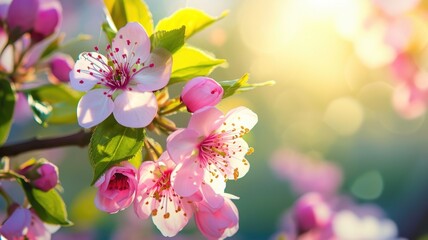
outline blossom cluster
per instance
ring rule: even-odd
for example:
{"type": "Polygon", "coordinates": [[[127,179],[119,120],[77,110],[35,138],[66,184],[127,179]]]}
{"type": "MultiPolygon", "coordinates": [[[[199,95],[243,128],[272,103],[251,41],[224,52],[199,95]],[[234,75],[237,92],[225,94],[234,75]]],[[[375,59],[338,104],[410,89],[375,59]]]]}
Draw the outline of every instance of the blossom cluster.
{"type": "Polygon", "coordinates": [[[396,225],[392,220],[388,219],[380,208],[373,204],[357,204],[350,196],[339,194],[339,188],[342,182],[342,173],[339,167],[330,162],[312,158],[301,153],[286,149],[288,150],[278,150],[272,155],[271,164],[272,170],[276,173],[278,177],[287,181],[293,188],[299,197],[290,209],[285,212],[281,219],[279,229],[274,238],[277,239],[297,239],[302,240],[309,239],[313,240],[334,239],[398,239],[398,230],[396,225]]]}
{"type": "MultiPolygon", "coordinates": [[[[117,213],[133,204],[136,215],[143,220],[151,216],[154,223],[164,236],[174,236],[186,226],[190,218],[194,215],[196,224],[204,236],[210,239],[220,239],[231,236],[237,232],[239,224],[238,210],[231,200],[238,198],[224,192],[227,180],[241,178],[249,171],[249,164],[244,155],[253,151],[242,137],[251,130],[257,121],[257,115],[246,107],[239,107],[231,110],[225,115],[214,106],[222,99],[224,90],[216,81],[208,77],[200,76],[188,81],[181,93],[180,100],[192,114],[187,127],[171,132],[166,141],[167,150],[160,155],[158,159],[149,159],[142,162],[138,169],[126,160],[110,168],[94,183],[98,190],[95,201],[96,205],[99,209],[109,213],[117,213]]],[[[150,125],[158,114],[158,100],[153,92],[165,88],[170,78],[173,58],[169,52],[161,48],[151,49],[151,42],[144,28],[138,23],[132,22],[119,29],[111,44],[107,45],[105,57],[99,52],[99,48],[95,47],[96,52],[85,52],[80,55],[70,75],[71,86],[77,90],[88,92],[81,99],[78,105],[77,114],[80,126],[88,128],[100,124],[113,113],[115,120],[124,127],[141,128],[150,125]]]]}
{"type": "MultiPolygon", "coordinates": [[[[352,40],[355,46],[356,53],[363,63],[372,68],[388,67],[394,79],[394,92],[392,97],[392,101],[395,108],[404,118],[415,118],[420,116],[425,113],[428,101],[427,75],[423,58],[426,47],[426,33],[425,31],[427,19],[426,18],[428,10],[421,0],[399,0],[395,1],[375,0],[367,0],[361,1],[349,0],[352,6],[351,13],[359,12],[361,16],[357,19],[353,19],[354,26],[345,25],[344,23],[350,23],[349,19],[339,19],[339,31],[352,40]]],[[[347,17],[356,17],[355,14],[351,14],[347,17]]]]}

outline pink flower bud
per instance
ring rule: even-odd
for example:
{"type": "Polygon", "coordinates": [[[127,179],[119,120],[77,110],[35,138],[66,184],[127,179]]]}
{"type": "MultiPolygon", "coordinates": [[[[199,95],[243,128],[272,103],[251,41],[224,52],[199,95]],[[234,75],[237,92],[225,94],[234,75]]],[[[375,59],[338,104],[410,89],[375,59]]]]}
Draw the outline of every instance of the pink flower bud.
{"type": "Polygon", "coordinates": [[[201,202],[197,203],[197,210],[195,213],[195,220],[196,224],[201,232],[206,238],[211,239],[222,239],[234,235],[237,231],[239,227],[239,220],[238,211],[236,207],[230,199],[224,198],[224,202],[223,206],[217,209],[211,208],[209,204],[205,202],[201,202]]]}
{"type": "Polygon", "coordinates": [[[294,214],[297,222],[298,228],[302,231],[306,231],[326,226],[329,223],[331,214],[329,206],[325,203],[320,195],[316,193],[308,193],[301,197],[297,202],[294,208],[294,214]]]}
{"type": "Polygon", "coordinates": [[[129,206],[134,200],[137,187],[136,169],[128,162],[124,162],[122,166],[114,166],[109,169],[105,174],[101,176],[95,184],[98,190],[95,200],[95,205],[101,210],[110,213],[115,213],[119,211],[123,210],[129,206]]]}
{"type": "Polygon", "coordinates": [[[36,42],[40,41],[58,31],[61,24],[62,18],[62,8],[59,2],[55,0],[47,1],[45,0],[40,3],[40,7],[35,20],[34,25],[33,31],[31,32],[32,38],[36,42]]]}
{"type": "Polygon", "coordinates": [[[74,65],[74,61],[69,55],[61,54],[58,53],[51,58],[49,65],[52,73],[59,81],[64,82],[69,82],[69,74],[72,69],[73,69],[74,65]]]}
{"type": "Polygon", "coordinates": [[[40,165],[37,169],[37,173],[39,174],[39,177],[35,179],[31,182],[33,186],[41,190],[46,192],[54,188],[58,183],[58,171],[57,167],[53,164],[49,162],[44,162],[44,163],[40,165]]]}
{"type": "Polygon", "coordinates": [[[181,94],[181,98],[182,102],[186,105],[189,112],[194,112],[206,106],[214,106],[219,103],[222,98],[223,94],[223,89],[219,83],[214,80],[210,78],[204,77],[196,77],[191,80],[185,85],[181,94]]]}
{"type": "Polygon", "coordinates": [[[43,159],[37,161],[33,160],[29,160],[29,161],[23,164],[25,166],[18,172],[23,175],[30,180],[30,184],[34,187],[41,190],[46,192],[54,188],[58,183],[58,168],[53,164],[43,159]]]}
{"type": "Polygon", "coordinates": [[[32,29],[36,20],[36,17],[38,13],[39,5],[39,0],[13,0],[9,6],[6,21],[9,28],[9,32],[17,35],[19,35],[12,39],[17,39],[21,35],[26,32],[32,29]]]}
{"type": "Polygon", "coordinates": [[[28,231],[31,224],[31,221],[32,215],[30,210],[22,207],[17,207],[13,212],[6,220],[0,228],[0,234],[6,238],[7,239],[19,239],[23,237],[28,231]]]}

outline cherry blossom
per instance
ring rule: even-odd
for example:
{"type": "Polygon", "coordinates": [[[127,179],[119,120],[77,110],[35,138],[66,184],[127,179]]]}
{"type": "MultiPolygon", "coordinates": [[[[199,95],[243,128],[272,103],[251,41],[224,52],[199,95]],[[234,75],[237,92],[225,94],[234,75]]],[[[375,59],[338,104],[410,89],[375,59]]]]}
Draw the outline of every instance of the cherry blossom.
{"type": "Polygon", "coordinates": [[[138,185],[137,196],[134,205],[134,209],[138,217],[142,219],[146,219],[151,216],[154,223],[164,236],[175,236],[187,224],[193,213],[193,206],[192,208],[193,199],[189,198],[184,198],[176,193],[171,184],[171,176],[175,167],[175,163],[170,158],[167,152],[164,152],[156,162],[150,161],[143,162],[139,169],[138,176],[139,180],[138,185]]]}
{"type": "Polygon", "coordinates": [[[136,170],[131,164],[127,162],[123,162],[122,166],[114,166],[109,169],[106,173],[99,178],[95,184],[98,190],[95,200],[95,205],[101,210],[105,211],[109,213],[116,213],[126,208],[131,205],[134,200],[137,187],[136,170]]]}
{"type": "Polygon", "coordinates": [[[223,96],[223,89],[220,84],[215,81],[214,79],[205,77],[197,77],[187,82],[183,89],[181,94],[181,98],[182,102],[186,105],[189,112],[194,112],[206,106],[214,106],[220,102],[223,96]]]}
{"type": "Polygon", "coordinates": [[[247,108],[241,107],[230,110],[225,117],[221,111],[213,107],[206,107],[197,111],[192,115],[187,128],[178,130],[169,136],[167,140],[167,148],[172,160],[177,163],[176,175],[173,186],[177,193],[183,196],[190,196],[199,190],[201,185],[204,181],[211,185],[214,190],[218,193],[224,189],[226,179],[237,179],[242,177],[249,171],[249,164],[245,157],[246,154],[252,150],[242,138],[242,136],[249,132],[257,122],[258,119],[256,114],[247,108]]]}
{"type": "Polygon", "coordinates": [[[100,54],[95,46],[96,52],[85,52],[80,55],[70,75],[70,85],[78,91],[88,91],[80,100],[77,111],[78,121],[82,127],[89,128],[101,123],[112,113],[117,121],[122,125],[128,127],[144,127],[151,123],[157,113],[158,105],[153,91],[163,88],[168,82],[170,77],[172,62],[171,53],[161,48],[150,51],[150,40],[145,30],[138,22],[129,23],[119,30],[111,45],[106,46],[107,56],[100,54]]]}

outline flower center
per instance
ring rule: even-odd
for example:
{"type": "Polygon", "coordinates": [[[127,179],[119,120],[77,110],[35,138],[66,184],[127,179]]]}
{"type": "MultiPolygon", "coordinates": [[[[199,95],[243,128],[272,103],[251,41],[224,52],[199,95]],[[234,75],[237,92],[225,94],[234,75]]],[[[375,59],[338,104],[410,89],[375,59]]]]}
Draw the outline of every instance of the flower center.
{"type": "Polygon", "coordinates": [[[222,158],[225,159],[229,156],[228,151],[229,153],[229,146],[226,142],[222,140],[222,134],[217,133],[213,133],[206,138],[200,143],[199,148],[199,159],[201,160],[201,164],[205,166],[207,165],[216,164],[218,158],[222,158]]]}
{"type": "Polygon", "coordinates": [[[108,190],[118,190],[120,191],[129,189],[128,177],[120,173],[115,173],[111,178],[108,186],[108,190]]]}

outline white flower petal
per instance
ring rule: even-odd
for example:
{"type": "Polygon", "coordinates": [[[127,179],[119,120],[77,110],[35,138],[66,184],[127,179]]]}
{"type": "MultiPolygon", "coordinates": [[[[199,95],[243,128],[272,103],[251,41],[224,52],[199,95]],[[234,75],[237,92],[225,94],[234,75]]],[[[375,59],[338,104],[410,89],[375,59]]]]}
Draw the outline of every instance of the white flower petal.
{"type": "Polygon", "coordinates": [[[162,88],[166,86],[170,78],[172,65],[172,58],[171,54],[167,51],[163,49],[155,49],[151,54],[149,59],[144,63],[144,68],[132,77],[132,82],[137,84],[137,88],[141,91],[154,91],[162,88]]]}
{"type": "Polygon", "coordinates": [[[156,115],[158,107],[157,102],[155,95],[151,92],[146,92],[124,91],[123,93],[117,96],[114,102],[115,107],[113,113],[116,120],[122,125],[128,127],[139,128],[144,127],[150,124],[156,115]]]}
{"type": "Polygon", "coordinates": [[[104,89],[94,89],[85,94],[80,100],[77,107],[77,114],[79,125],[85,128],[89,128],[94,126],[100,123],[108,117],[112,112],[114,108],[114,104],[110,97],[105,94],[106,90],[104,89]]]}
{"type": "Polygon", "coordinates": [[[145,30],[139,23],[135,22],[128,23],[118,31],[115,37],[112,42],[112,51],[115,52],[119,52],[121,56],[116,59],[120,62],[128,62],[131,67],[140,59],[141,62],[143,62],[149,57],[151,44],[148,36],[145,30]],[[122,58],[122,54],[126,54],[126,58],[122,58]]]}

